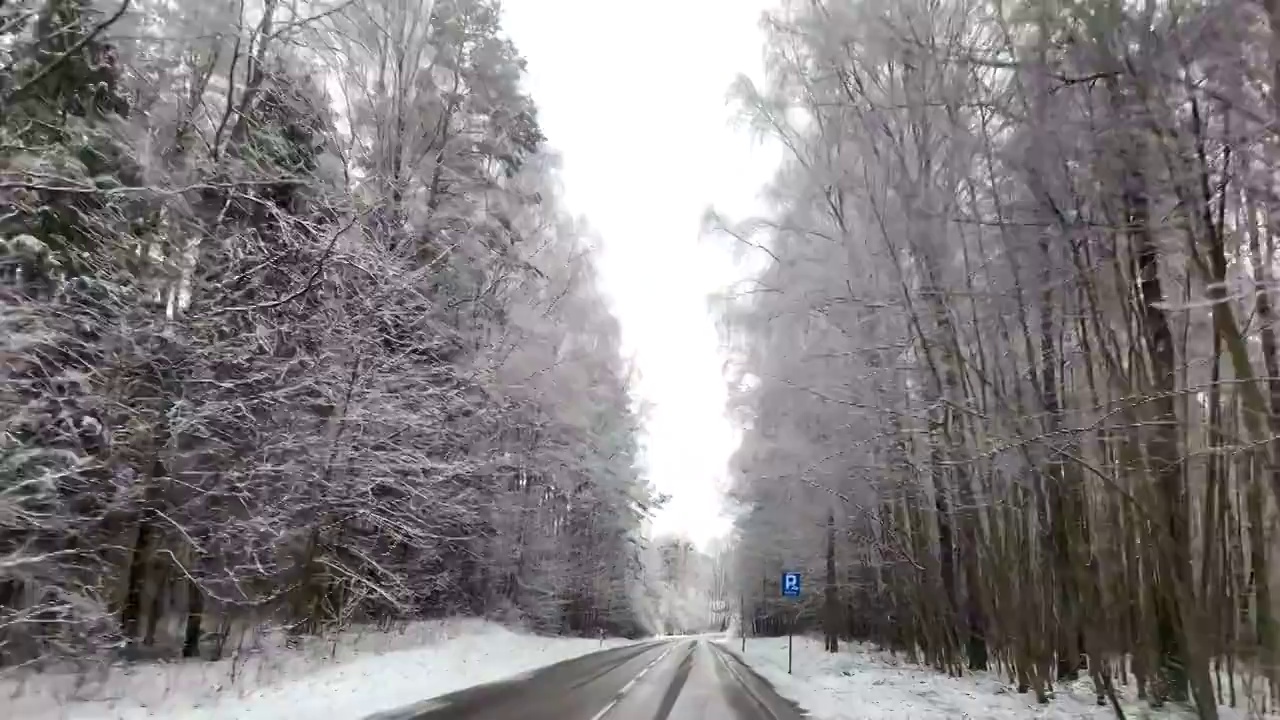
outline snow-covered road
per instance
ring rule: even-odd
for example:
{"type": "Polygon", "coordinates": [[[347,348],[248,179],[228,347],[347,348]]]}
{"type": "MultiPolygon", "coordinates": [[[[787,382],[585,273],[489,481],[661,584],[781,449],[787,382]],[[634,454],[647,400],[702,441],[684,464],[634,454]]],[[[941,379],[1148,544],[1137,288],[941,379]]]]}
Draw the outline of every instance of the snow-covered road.
{"type": "Polygon", "coordinates": [[[707,717],[728,720],[797,720],[804,715],[796,706],[775,693],[769,684],[716,644],[698,637],[656,641],[599,652],[564,662],[512,681],[477,687],[390,712],[371,716],[365,720],[598,720],[702,720],[707,717]]]}

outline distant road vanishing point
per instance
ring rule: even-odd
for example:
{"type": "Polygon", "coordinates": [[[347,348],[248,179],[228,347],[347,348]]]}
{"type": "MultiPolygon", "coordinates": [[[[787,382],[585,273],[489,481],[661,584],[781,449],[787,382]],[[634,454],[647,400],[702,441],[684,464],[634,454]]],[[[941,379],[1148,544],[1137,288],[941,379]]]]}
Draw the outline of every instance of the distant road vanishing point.
{"type": "Polygon", "coordinates": [[[651,641],[598,652],[552,665],[517,679],[471,688],[394,711],[369,716],[364,720],[800,720],[805,714],[793,703],[779,696],[772,687],[723,647],[701,638],[677,638],[651,641]]]}

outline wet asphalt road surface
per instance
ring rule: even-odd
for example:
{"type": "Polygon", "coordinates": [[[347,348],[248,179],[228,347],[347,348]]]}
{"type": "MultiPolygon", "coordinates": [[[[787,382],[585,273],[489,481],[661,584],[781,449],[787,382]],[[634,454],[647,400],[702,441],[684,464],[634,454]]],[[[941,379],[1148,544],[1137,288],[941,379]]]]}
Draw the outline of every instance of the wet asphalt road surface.
{"type": "Polygon", "coordinates": [[[728,651],[709,641],[688,638],[646,642],[599,652],[565,661],[513,680],[475,687],[393,711],[370,716],[364,720],[799,720],[805,716],[796,705],[778,695],[768,684],[728,651]]]}

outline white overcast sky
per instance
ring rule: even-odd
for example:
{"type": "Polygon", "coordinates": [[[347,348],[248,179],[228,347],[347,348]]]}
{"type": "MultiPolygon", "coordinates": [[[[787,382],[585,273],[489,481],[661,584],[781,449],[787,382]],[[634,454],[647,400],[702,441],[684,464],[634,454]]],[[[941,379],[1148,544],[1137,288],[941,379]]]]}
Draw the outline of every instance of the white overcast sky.
{"type": "Polygon", "coordinates": [[[744,130],[733,129],[726,94],[737,73],[761,78],[763,38],[757,21],[773,0],[504,0],[504,28],[528,62],[527,87],[539,107],[539,120],[551,146],[562,155],[565,200],[572,213],[585,217],[604,242],[599,264],[603,286],[622,325],[624,352],[636,359],[641,376],[636,392],[652,406],[646,426],[645,467],[655,487],[673,499],[654,521],[653,531],[682,533],[702,546],[730,528],[721,504],[729,457],[737,443],[737,431],[725,415],[726,387],[719,338],[706,298],[740,276],[723,243],[700,239],[701,217],[709,205],[737,218],[759,211],[757,197],[771,176],[776,152],[753,141],[744,130]]]}

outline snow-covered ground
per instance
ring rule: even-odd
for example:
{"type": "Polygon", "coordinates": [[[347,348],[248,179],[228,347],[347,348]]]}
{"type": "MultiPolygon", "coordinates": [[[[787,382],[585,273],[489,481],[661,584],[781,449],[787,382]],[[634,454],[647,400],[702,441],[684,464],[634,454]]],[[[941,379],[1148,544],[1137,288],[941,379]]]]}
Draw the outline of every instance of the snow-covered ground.
{"type": "MultiPolygon", "coordinates": [[[[515,632],[495,624],[474,619],[415,624],[402,633],[358,633],[292,650],[273,645],[238,661],[159,663],[117,668],[105,676],[74,691],[74,678],[48,674],[31,677],[21,688],[11,679],[0,684],[0,717],[30,720],[134,720],[144,718],[171,718],[178,720],[354,720],[477,684],[492,682],[601,649],[600,639],[550,638],[515,632]]],[[[602,647],[619,646],[630,641],[609,639],[602,647]]]]}
{"type": "MultiPolygon", "coordinates": [[[[1087,720],[1116,717],[1110,707],[1097,707],[1091,682],[1086,678],[1067,688],[1059,688],[1049,705],[1038,705],[1031,694],[1022,695],[993,673],[982,673],[955,679],[860,645],[846,646],[837,654],[824,653],[821,638],[795,637],[793,655],[793,674],[787,674],[787,638],[748,638],[745,656],[741,652],[740,638],[725,637],[720,641],[775,686],[779,693],[799,703],[816,720],[959,720],[1000,719],[1087,720]]],[[[1121,705],[1130,719],[1192,717],[1187,713],[1156,712],[1126,696],[1121,705]]],[[[1221,711],[1221,720],[1245,720],[1259,715],[1224,707],[1221,711]]]]}

